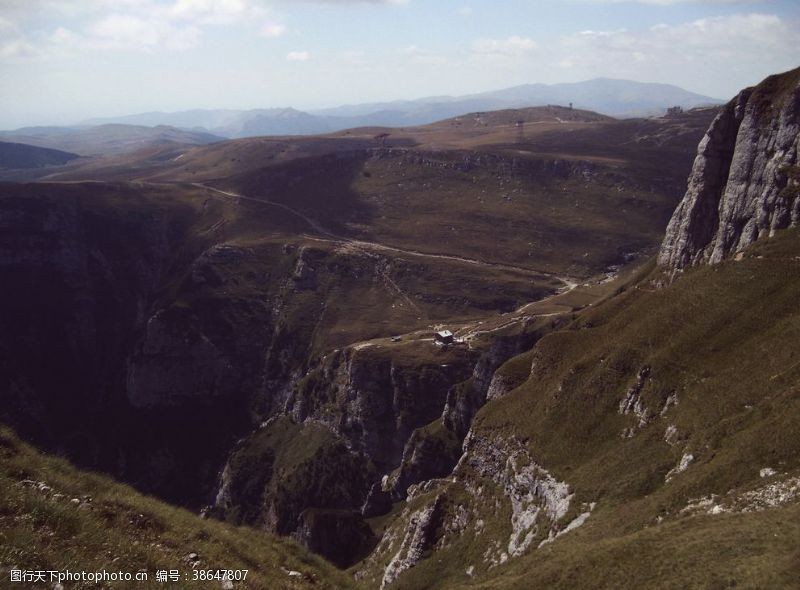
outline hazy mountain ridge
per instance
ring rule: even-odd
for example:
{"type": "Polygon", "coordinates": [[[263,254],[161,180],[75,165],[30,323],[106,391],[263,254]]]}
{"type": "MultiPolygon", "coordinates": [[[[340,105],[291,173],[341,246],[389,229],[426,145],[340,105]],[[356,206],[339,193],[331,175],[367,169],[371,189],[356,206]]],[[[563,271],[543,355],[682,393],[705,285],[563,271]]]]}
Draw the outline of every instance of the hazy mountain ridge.
{"type": "Polygon", "coordinates": [[[415,100],[404,100],[301,111],[291,108],[241,110],[221,109],[180,111],[172,113],[157,112],[93,119],[81,123],[87,125],[114,123],[141,125],[168,125],[188,129],[202,129],[230,138],[238,138],[262,135],[302,135],[326,133],[355,127],[374,126],[402,127],[427,124],[467,113],[553,104],[568,105],[617,117],[643,116],[662,114],[666,108],[674,106],[687,108],[720,103],[717,99],[693,93],[671,85],[608,79],[596,79],[584,82],[551,85],[533,84],[462,96],[427,97],[415,100]]]}
{"type": "Polygon", "coordinates": [[[114,154],[146,148],[176,144],[201,145],[215,142],[224,139],[204,131],[189,131],[165,125],[151,127],[147,126],[109,123],[99,125],[78,127],[30,127],[12,131],[0,131],[0,138],[11,142],[76,153],[83,156],[106,155],[114,154]]]}
{"type": "Polygon", "coordinates": [[[450,117],[462,112],[516,108],[554,104],[567,106],[570,102],[575,107],[617,117],[659,114],[668,106],[680,106],[684,108],[717,104],[720,100],[690,92],[673,85],[637,82],[629,80],[599,78],[582,82],[553,84],[528,84],[497,90],[460,96],[444,96],[423,98],[415,100],[340,106],[327,109],[311,110],[311,114],[351,117],[365,116],[380,112],[412,114],[417,113],[422,116],[427,112],[451,112],[450,117]]]}

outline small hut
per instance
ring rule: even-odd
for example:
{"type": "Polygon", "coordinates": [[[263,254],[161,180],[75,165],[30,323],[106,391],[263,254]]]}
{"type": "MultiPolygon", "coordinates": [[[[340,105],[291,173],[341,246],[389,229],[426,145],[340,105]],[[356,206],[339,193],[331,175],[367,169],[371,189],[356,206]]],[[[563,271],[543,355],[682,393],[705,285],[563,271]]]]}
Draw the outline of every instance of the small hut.
{"type": "Polygon", "coordinates": [[[448,330],[443,330],[435,332],[434,336],[434,340],[436,344],[441,345],[448,345],[453,344],[454,340],[454,336],[452,332],[448,330]]]}

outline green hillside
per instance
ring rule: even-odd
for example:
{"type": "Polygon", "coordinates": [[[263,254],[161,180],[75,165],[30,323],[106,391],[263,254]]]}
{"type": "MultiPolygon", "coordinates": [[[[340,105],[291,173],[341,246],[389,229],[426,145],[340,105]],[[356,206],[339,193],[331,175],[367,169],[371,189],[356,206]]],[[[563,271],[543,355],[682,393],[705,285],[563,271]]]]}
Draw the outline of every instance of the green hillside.
{"type": "MultiPolygon", "coordinates": [[[[437,548],[432,557],[407,570],[392,588],[450,587],[517,588],[792,588],[800,575],[796,541],[800,538],[800,395],[800,314],[796,305],[800,297],[800,231],[788,230],[749,249],[741,260],[697,268],[669,281],[659,270],[645,270],[609,300],[578,315],[566,329],[546,335],[523,359],[531,371],[526,381],[504,397],[485,406],[472,425],[472,439],[492,441],[496,448],[512,450],[500,460],[520,462],[526,457],[570,488],[569,510],[559,519],[550,522],[537,513],[532,542],[516,559],[492,563],[493,547],[504,549],[512,532],[512,503],[500,484],[509,472],[508,462],[493,481],[467,458],[456,472],[455,483],[447,482],[414,499],[409,510],[438,503],[440,525],[429,527],[427,546],[437,548]],[[582,525],[537,548],[553,532],[561,531],[584,511],[582,525]],[[471,534],[454,534],[457,520],[471,534]]],[[[364,571],[386,559],[379,550],[364,571]]],[[[513,372],[521,362],[515,358],[501,372],[513,372]]],[[[376,582],[367,574],[365,588],[376,582]]]]}
{"type": "MultiPolygon", "coordinates": [[[[43,570],[149,572],[149,582],[114,583],[113,588],[186,588],[188,582],[164,583],[154,581],[157,571],[180,570],[182,579],[193,580],[193,570],[248,570],[245,581],[236,583],[235,588],[300,588],[341,589],[350,586],[347,576],[288,540],[247,528],[238,528],[213,520],[208,520],[141,494],[104,476],[80,471],[64,460],[43,455],[17,438],[9,429],[2,428],[0,435],[0,587],[8,587],[12,569],[43,570]]],[[[221,580],[191,582],[191,588],[221,588],[221,580]]],[[[98,587],[89,583],[65,585],[69,588],[98,587]]]]}

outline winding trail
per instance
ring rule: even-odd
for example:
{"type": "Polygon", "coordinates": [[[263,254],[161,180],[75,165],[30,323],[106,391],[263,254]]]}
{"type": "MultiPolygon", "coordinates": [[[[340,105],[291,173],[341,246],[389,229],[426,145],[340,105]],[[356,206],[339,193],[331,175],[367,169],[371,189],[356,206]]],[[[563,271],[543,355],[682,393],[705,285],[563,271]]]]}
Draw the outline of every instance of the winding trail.
{"type": "Polygon", "coordinates": [[[490,268],[555,279],[563,283],[565,289],[570,290],[576,286],[575,281],[568,277],[563,277],[555,274],[512,265],[447,254],[431,253],[373,242],[355,239],[335,234],[322,226],[318,222],[299,211],[282,203],[263,198],[247,196],[223,190],[200,183],[191,183],[192,185],[230,198],[254,202],[276,207],[286,211],[306,222],[309,226],[325,238],[304,234],[305,238],[321,242],[347,244],[360,248],[381,251],[404,254],[424,258],[453,261],[490,268]]]}
{"type": "MultiPolygon", "coordinates": [[[[536,317],[546,317],[560,315],[565,312],[525,314],[529,308],[552,300],[574,290],[579,284],[575,279],[517,266],[446,254],[425,252],[373,242],[355,239],[333,233],[305,214],[287,205],[264,198],[247,196],[213,187],[200,183],[190,183],[192,185],[228,199],[249,201],[278,208],[287,212],[302,220],[320,235],[301,234],[304,238],[315,241],[348,246],[364,251],[383,251],[430,259],[445,260],[554,279],[559,281],[564,285],[556,293],[535,301],[528,302],[509,314],[511,317],[499,324],[481,329],[485,321],[470,322],[456,329],[455,333],[468,342],[477,335],[499,331],[511,325],[536,317]]],[[[410,305],[418,311],[418,307],[384,271],[381,277],[390,289],[395,291],[410,305]]],[[[351,344],[356,350],[374,345],[376,341],[364,341],[351,344]]],[[[403,336],[418,336],[429,332],[425,330],[417,330],[403,336]]]]}
{"type": "MultiPolygon", "coordinates": [[[[497,262],[493,262],[447,254],[431,253],[373,242],[355,239],[333,233],[305,214],[285,204],[264,198],[248,196],[220,189],[201,183],[177,183],[186,184],[208,191],[214,196],[228,200],[253,202],[281,209],[302,220],[320,235],[300,234],[307,239],[322,242],[350,246],[363,251],[379,251],[396,253],[423,258],[451,261],[558,280],[564,285],[551,295],[525,304],[509,314],[507,319],[499,324],[484,320],[463,324],[454,331],[467,341],[480,334],[495,332],[521,321],[536,317],[558,316],[565,312],[525,314],[530,307],[548,302],[574,290],[580,284],[573,278],[497,262]],[[489,324],[486,328],[480,329],[485,324],[489,324]]],[[[419,311],[418,307],[384,271],[379,274],[389,290],[397,292],[410,306],[419,311]]],[[[155,182],[144,180],[135,180],[130,183],[140,186],[149,185],[176,185],[171,182],[155,182]]],[[[75,181],[55,181],[62,183],[96,183],[101,184],[105,181],[83,180],[75,181]]],[[[406,337],[424,335],[430,330],[417,330],[405,334],[406,337]]],[[[350,344],[351,346],[364,347],[374,345],[373,340],[350,344]]]]}

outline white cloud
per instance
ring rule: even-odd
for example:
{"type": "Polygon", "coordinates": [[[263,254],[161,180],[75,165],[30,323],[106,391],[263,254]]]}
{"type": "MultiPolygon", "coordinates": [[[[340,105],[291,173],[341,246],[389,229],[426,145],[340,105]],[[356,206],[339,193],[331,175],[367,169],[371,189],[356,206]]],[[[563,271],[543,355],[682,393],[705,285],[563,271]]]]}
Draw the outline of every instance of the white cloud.
{"type": "Polygon", "coordinates": [[[289,61],[298,62],[302,62],[311,61],[312,57],[311,53],[307,51],[292,51],[287,54],[285,58],[289,61]]]}
{"type": "Polygon", "coordinates": [[[633,4],[642,4],[656,6],[669,6],[681,4],[741,4],[748,3],[761,2],[764,0],[573,0],[571,2],[589,4],[622,4],[626,3],[633,4]]]}
{"type": "Polygon", "coordinates": [[[415,45],[410,45],[400,51],[401,54],[410,58],[415,63],[429,65],[445,65],[451,61],[446,56],[422,49],[415,45]]]}
{"type": "Polygon", "coordinates": [[[797,23],[783,20],[777,16],[765,14],[735,14],[727,16],[700,19],[676,25],[659,24],[644,30],[586,31],[563,37],[549,52],[549,61],[570,72],[568,76],[576,79],[600,76],[671,82],[724,98],[726,93],[714,89],[736,87],[755,83],[762,76],[796,67],[800,60],[800,45],[796,41],[800,34],[797,23]]]}
{"type": "MultiPolygon", "coordinates": [[[[596,66],[613,64],[623,69],[629,65],[625,58],[630,58],[637,62],[647,61],[664,65],[731,59],[735,56],[738,60],[769,59],[770,52],[792,46],[796,39],[796,32],[775,15],[748,14],[708,18],[677,25],[659,24],[642,31],[585,31],[563,38],[561,44],[564,60],[570,65],[596,66]]],[[[776,53],[785,55],[785,50],[776,53]]]]}
{"type": "Polygon", "coordinates": [[[286,26],[281,24],[273,23],[266,23],[261,26],[259,33],[262,37],[273,38],[278,37],[282,35],[286,32],[286,26]]]}
{"type": "Polygon", "coordinates": [[[365,52],[358,50],[345,50],[338,54],[341,60],[349,65],[356,66],[365,66],[370,63],[365,52]]]}
{"type": "Polygon", "coordinates": [[[9,60],[20,60],[34,58],[38,56],[39,52],[37,48],[27,40],[25,36],[16,23],[9,19],[0,16],[0,59],[9,60]]]}
{"type": "Polygon", "coordinates": [[[363,4],[386,5],[404,5],[408,4],[410,0],[294,0],[309,3],[340,5],[354,5],[363,4]]]}
{"type": "Polygon", "coordinates": [[[14,39],[3,40],[0,44],[0,59],[25,59],[38,57],[38,50],[32,45],[23,39],[16,38],[14,39]]]}
{"type": "Polygon", "coordinates": [[[278,37],[286,31],[286,26],[272,19],[269,9],[259,0],[171,0],[167,2],[152,0],[77,0],[73,2],[57,2],[53,0],[0,0],[0,19],[6,20],[1,14],[17,14],[24,19],[23,7],[27,8],[27,14],[47,12],[70,17],[82,16],[85,24],[73,29],[60,27],[49,33],[24,34],[18,30],[13,39],[4,39],[0,43],[0,57],[46,57],[62,55],[66,52],[105,50],[154,52],[161,49],[182,51],[200,46],[204,28],[215,26],[236,26],[248,28],[265,38],[278,37]]]}
{"type": "Polygon", "coordinates": [[[223,25],[237,23],[252,19],[259,19],[264,17],[266,13],[265,9],[245,0],[176,0],[174,4],[168,7],[169,17],[181,19],[200,24],[223,25]]]}
{"type": "Polygon", "coordinates": [[[480,39],[474,42],[473,47],[474,52],[481,55],[494,56],[518,56],[530,53],[538,48],[538,44],[532,39],[515,35],[502,39],[480,39]]]}
{"type": "Polygon", "coordinates": [[[112,14],[97,21],[88,28],[87,35],[83,38],[82,43],[85,48],[142,51],[152,51],[162,47],[172,50],[186,50],[197,46],[200,42],[201,30],[195,26],[176,26],[168,21],[123,14],[112,14]]]}

